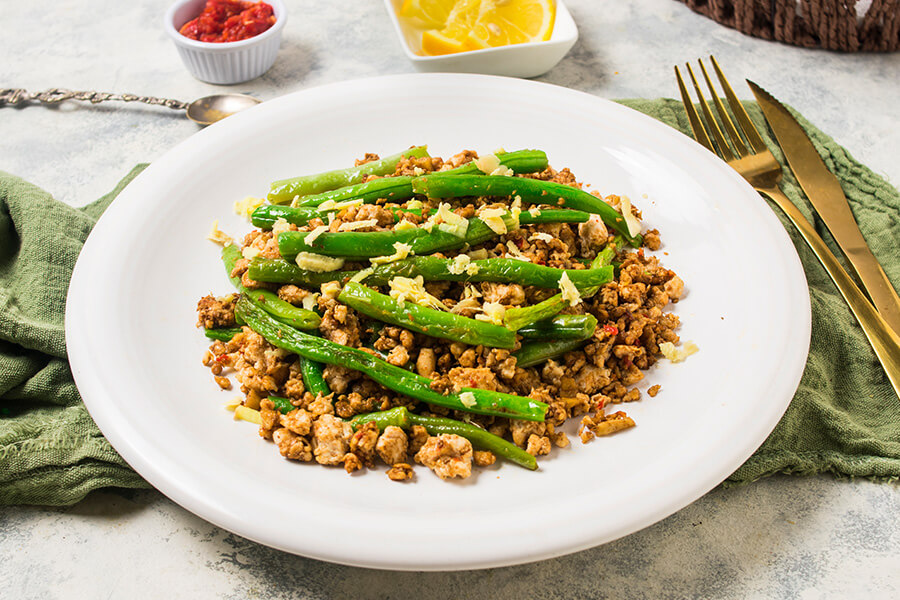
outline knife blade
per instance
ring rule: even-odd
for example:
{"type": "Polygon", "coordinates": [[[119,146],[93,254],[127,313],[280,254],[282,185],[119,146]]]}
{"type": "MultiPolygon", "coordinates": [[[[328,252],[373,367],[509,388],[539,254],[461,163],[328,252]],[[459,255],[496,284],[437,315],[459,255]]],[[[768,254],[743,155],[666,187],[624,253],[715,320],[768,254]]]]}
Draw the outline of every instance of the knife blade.
{"type": "Polygon", "coordinates": [[[811,203],[822,219],[848,260],[853,270],[878,311],[895,332],[900,333],[900,298],[880,265],[865,242],[838,180],[828,169],[806,133],[793,116],[777,99],[752,81],[747,81],[793,172],[811,203]]]}

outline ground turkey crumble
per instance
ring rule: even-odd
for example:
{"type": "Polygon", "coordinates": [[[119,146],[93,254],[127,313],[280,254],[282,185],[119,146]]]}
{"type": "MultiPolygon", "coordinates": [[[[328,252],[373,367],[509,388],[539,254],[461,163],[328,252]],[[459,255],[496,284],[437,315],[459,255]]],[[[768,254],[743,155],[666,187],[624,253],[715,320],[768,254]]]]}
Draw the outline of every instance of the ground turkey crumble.
{"type": "MultiPolygon", "coordinates": [[[[470,414],[418,402],[396,394],[360,373],[340,366],[326,366],[323,374],[332,394],[314,395],[305,389],[297,356],[275,347],[246,326],[228,342],[214,341],[203,359],[220,387],[230,389],[232,374],[240,385],[241,405],[259,412],[259,433],[287,459],[342,467],[350,473],[385,464],[389,479],[400,482],[414,480],[413,462],[425,465],[442,479],[469,478],[474,467],[487,468],[497,461],[493,453],[473,448],[468,440],[456,435],[431,435],[418,424],[407,430],[391,426],[380,432],[372,422],[354,431],[347,421],[355,415],[402,406],[426,415],[445,416],[471,423],[508,440],[535,456],[543,456],[571,442],[561,427],[570,419],[577,420],[577,436],[584,442],[636,426],[624,411],[609,408],[642,398],[636,386],[660,356],[660,342],[678,343],[679,318],[667,310],[684,294],[684,282],[649,252],[662,247],[658,231],[644,231],[642,248],[616,247],[617,276],[594,295],[562,313],[594,315],[599,325],[583,346],[534,367],[519,368],[512,350],[474,346],[431,337],[372,320],[337,301],[327,289],[256,282],[248,278],[249,259],[240,259],[231,274],[249,289],[270,289],[290,304],[309,306],[310,302],[322,316],[318,334],[336,343],[361,349],[431,379],[434,391],[456,392],[465,386],[532,397],[549,405],[544,423],[470,414]],[[295,408],[283,415],[268,397],[286,397],[295,408]]],[[[596,215],[583,224],[528,224],[466,251],[473,258],[512,257],[556,268],[581,269],[613,240],[613,233],[596,215]]],[[[426,282],[425,288],[452,312],[471,318],[482,312],[485,303],[497,303],[505,308],[534,304],[559,291],[508,283],[426,282]]],[[[314,219],[304,226],[289,225],[284,228],[308,232],[325,224],[331,232],[349,229],[344,224],[365,221],[368,225],[355,231],[388,230],[402,219],[419,226],[425,219],[407,206],[379,200],[376,204],[346,207],[332,214],[330,222],[314,219]]],[[[235,293],[221,297],[207,296],[198,302],[198,326],[209,329],[235,326],[235,293]]],[[[401,159],[393,175],[417,175],[454,168],[478,158],[476,152],[466,151],[445,160],[435,157],[401,159]]],[[[244,256],[280,257],[273,232],[254,230],[243,238],[244,256]]],[[[462,198],[451,202],[452,211],[468,219],[484,206],[510,206],[493,198],[462,198]]],[[[582,188],[571,171],[549,169],[525,176],[582,188]]],[[[438,201],[418,199],[423,208],[437,208],[438,201]]],[[[619,209],[620,197],[610,196],[602,199],[619,209]]],[[[361,269],[368,264],[346,264],[344,270],[361,269]]],[[[357,164],[379,159],[367,153],[357,164]]],[[[647,393],[655,397],[661,386],[653,385],[647,393]]],[[[452,259],[458,252],[434,255],[452,259]]]]}

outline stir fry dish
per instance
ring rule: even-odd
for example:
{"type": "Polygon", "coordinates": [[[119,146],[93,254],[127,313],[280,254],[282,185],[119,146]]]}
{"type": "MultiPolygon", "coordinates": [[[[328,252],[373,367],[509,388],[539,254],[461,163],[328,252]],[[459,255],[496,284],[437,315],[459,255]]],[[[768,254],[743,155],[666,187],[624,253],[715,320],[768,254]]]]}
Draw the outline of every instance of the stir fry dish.
{"type": "MultiPolygon", "coordinates": [[[[591,192],[566,168],[555,170],[541,150],[501,151],[480,155],[468,149],[446,159],[430,155],[423,145],[383,158],[369,153],[350,168],[272,182],[267,198],[246,198],[235,203],[235,210],[249,218],[255,228],[237,242],[214,226],[209,238],[222,246],[221,259],[235,289],[224,295],[208,295],[198,302],[199,325],[213,341],[203,360],[223,390],[237,381],[242,396],[228,404],[236,418],[259,424],[259,434],[289,460],[341,466],[349,473],[384,465],[393,482],[414,479],[413,464],[425,465],[442,479],[469,478],[474,467],[489,467],[499,459],[534,471],[538,458],[570,444],[566,428],[584,442],[636,426],[620,406],[642,398],[637,385],[660,356],[678,362],[697,349],[693,344],[679,345],[679,318],[667,310],[683,295],[683,281],[653,254],[662,245],[657,230],[642,230],[639,213],[628,198],[591,192]]],[[[654,397],[661,387],[654,384],[645,393],[654,397]]]]}

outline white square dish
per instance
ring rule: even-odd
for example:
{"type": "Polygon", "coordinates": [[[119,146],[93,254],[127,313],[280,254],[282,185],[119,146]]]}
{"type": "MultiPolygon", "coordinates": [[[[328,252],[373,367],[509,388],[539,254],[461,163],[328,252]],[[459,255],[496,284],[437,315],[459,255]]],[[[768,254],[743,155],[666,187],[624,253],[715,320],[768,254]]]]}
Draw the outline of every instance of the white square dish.
{"type": "Polygon", "coordinates": [[[567,53],[578,39],[578,31],[575,22],[562,0],[558,0],[554,28],[550,40],[492,48],[438,56],[421,55],[421,40],[418,32],[398,16],[403,0],[385,0],[386,9],[393,23],[404,52],[417,70],[427,72],[451,72],[488,74],[528,78],[542,75],[554,67],[567,53]]]}

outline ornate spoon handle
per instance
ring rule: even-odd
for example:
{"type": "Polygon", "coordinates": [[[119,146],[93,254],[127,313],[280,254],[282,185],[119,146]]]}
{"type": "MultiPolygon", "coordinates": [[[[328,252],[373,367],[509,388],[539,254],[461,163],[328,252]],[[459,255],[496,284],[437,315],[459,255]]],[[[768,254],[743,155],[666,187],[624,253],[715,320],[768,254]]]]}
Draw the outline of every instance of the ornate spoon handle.
{"type": "Polygon", "coordinates": [[[87,101],[93,103],[99,103],[105,101],[141,102],[147,104],[163,106],[177,110],[186,110],[188,103],[176,100],[147,96],[140,96],[132,94],[119,94],[91,91],[74,91],[56,88],[49,89],[41,92],[29,92],[23,89],[10,89],[0,89],[0,106],[9,105],[15,106],[23,103],[37,101],[44,104],[56,104],[68,100],[87,101]]]}

